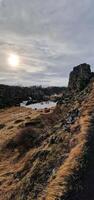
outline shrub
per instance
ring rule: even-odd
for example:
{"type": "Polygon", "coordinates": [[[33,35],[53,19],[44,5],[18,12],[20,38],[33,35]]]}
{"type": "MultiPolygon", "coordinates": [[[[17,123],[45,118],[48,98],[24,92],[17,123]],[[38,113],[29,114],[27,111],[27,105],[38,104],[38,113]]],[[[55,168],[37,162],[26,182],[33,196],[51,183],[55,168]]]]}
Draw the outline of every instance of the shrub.
{"type": "Polygon", "coordinates": [[[39,143],[40,145],[42,139],[38,131],[39,130],[36,130],[30,127],[26,127],[26,128],[21,129],[16,135],[15,137],[5,142],[2,149],[5,150],[14,151],[15,149],[19,149],[18,150],[21,154],[25,153],[31,148],[39,146],[39,143]]]}
{"type": "Polygon", "coordinates": [[[5,124],[0,124],[0,129],[3,129],[5,126],[5,124]]]}
{"type": "Polygon", "coordinates": [[[17,134],[14,139],[14,144],[15,142],[19,150],[24,151],[22,152],[29,150],[31,148],[38,146],[40,142],[40,136],[37,130],[34,129],[30,127],[26,127],[26,128],[21,129],[17,134]]]}

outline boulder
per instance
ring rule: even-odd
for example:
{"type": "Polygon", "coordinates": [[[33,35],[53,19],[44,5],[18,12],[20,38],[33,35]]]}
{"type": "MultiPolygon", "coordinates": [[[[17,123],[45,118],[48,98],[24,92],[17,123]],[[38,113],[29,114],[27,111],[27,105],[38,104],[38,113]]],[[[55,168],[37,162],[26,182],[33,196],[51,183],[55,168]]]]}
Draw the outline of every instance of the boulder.
{"type": "Polygon", "coordinates": [[[50,112],[50,108],[45,108],[44,111],[45,113],[49,113],[50,112]]]}

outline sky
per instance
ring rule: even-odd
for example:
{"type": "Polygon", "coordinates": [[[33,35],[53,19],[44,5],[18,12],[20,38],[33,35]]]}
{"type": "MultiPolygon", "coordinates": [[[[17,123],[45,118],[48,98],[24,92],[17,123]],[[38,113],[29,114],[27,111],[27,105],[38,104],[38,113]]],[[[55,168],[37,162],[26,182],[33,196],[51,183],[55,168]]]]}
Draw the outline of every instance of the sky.
{"type": "Polygon", "coordinates": [[[0,84],[16,85],[29,86],[35,85],[52,86],[67,86],[70,72],[73,68],[75,66],[84,62],[89,64],[92,66],[92,70],[94,70],[94,5],[94,0],[54,0],[0,0],[0,84]],[[9,55],[13,54],[18,55],[20,61],[19,66],[15,67],[11,67],[8,62],[9,55]]]}

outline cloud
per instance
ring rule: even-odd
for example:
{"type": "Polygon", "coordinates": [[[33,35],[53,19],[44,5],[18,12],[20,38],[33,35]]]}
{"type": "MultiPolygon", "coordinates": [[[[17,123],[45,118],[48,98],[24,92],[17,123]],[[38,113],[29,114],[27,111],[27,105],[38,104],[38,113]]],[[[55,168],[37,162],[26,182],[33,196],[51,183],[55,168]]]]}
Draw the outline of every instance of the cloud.
{"type": "Polygon", "coordinates": [[[67,85],[69,73],[74,66],[81,63],[86,62],[91,64],[93,69],[94,59],[93,61],[94,50],[93,46],[94,42],[94,11],[93,13],[94,1],[92,0],[82,0],[77,1],[73,0],[65,1],[67,0],[49,0],[46,2],[43,0],[2,0],[0,3],[0,83],[12,84],[33,85],[39,84],[48,85],[67,85]],[[18,54],[20,58],[20,67],[16,70],[11,69],[8,65],[7,60],[8,55],[11,51],[12,54],[13,52],[18,54]]]}

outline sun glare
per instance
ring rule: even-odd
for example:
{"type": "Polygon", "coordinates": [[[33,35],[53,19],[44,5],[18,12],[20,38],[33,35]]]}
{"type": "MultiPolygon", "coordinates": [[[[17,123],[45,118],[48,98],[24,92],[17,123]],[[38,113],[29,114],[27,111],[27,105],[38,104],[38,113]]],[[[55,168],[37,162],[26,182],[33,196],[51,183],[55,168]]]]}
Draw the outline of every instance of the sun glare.
{"type": "Polygon", "coordinates": [[[8,58],[8,63],[11,67],[15,67],[15,68],[19,66],[20,60],[18,55],[16,54],[10,54],[8,58]]]}

